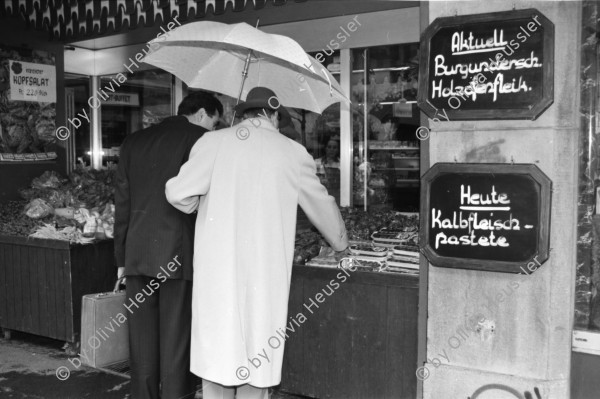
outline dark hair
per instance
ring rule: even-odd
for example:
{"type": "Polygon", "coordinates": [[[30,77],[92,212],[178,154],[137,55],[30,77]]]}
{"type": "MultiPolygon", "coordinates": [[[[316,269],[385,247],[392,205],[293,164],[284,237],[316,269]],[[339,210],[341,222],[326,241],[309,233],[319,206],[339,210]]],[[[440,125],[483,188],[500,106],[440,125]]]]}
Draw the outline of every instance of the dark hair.
{"type": "Polygon", "coordinates": [[[267,108],[250,108],[246,110],[245,110],[243,114],[244,118],[253,118],[265,115],[269,117],[270,117],[277,111],[267,108]]]}
{"type": "Polygon", "coordinates": [[[331,160],[326,158],[328,157],[327,156],[326,151],[323,157],[323,159],[326,163],[330,161],[339,162],[340,158],[340,142],[339,138],[334,137],[330,137],[329,139],[325,141],[325,150],[330,142],[333,142],[337,144],[336,146],[337,154],[335,158],[331,160]]]}
{"type": "Polygon", "coordinates": [[[217,111],[219,115],[223,115],[223,106],[219,100],[212,94],[202,91],[197,91],[189,94],[182,100],[178,107],[177,115],[184,116],[195,114],[199,110],[203,108],[209,116],[213,117],[217,111]]]}

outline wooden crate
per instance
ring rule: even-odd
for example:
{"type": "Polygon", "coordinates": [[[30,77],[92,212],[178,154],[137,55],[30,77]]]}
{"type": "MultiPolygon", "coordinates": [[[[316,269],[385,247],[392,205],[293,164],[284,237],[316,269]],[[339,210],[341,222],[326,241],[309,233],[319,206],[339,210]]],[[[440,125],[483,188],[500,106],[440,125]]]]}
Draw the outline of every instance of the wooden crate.
{"type": "Polygon", "coordinates": [[[80,329],[82,296],[86,294],[109,291],[113,287],[117,271],[114,259],[112,240],[102,240],[88,245],[72,245],[64,241],[16,237],[0,236],[0,327],[4,329],[20,331],[74,343],[78,338],[80,329]]]}

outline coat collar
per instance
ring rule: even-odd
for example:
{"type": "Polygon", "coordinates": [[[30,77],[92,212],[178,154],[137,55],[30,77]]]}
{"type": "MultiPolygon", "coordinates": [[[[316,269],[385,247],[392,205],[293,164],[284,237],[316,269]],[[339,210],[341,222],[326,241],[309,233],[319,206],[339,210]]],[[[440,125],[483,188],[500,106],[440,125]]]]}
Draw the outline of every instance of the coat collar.
{"type": "Polygon", "coordinates": [[[241,122],[238,124],[240,125],[257,128],[261,128],[274,131],[279,132],[271,122],[271,121],[267,119],[264,117],[258,117],[254,118],[245,119],[241,122]]]}

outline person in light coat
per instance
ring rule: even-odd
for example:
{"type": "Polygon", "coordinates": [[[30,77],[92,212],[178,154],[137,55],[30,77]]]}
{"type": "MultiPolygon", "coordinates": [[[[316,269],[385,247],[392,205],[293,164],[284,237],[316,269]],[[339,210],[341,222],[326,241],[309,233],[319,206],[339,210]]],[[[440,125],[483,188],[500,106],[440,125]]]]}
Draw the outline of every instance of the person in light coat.
{"type": "Polygon", "coordinates": [[[236,112],[245,116],[237,126],[205,134],[191,149],[189,161],[182,166],[178,175],[166,183],[166,195],[169,202],[184,213],[198,212],[196,224],[192,312],[191,372],[203,378],[204,398],[233,398],[237,386],[237,398],[267,398],[269,387],[280,384],[284,344],[282,338],[277,345],[272,337],[278,337],[277,331],[286,331],[287,312],[294,248],[297,206],[299,205],[335,251],[344,251],[348,245],[346,229],[337,205],[317,178],[315,162],[304,147],[277,132],[279,102],[274,92],[259,86],[249,91],[246,102],[236,106],[236,112]]]}

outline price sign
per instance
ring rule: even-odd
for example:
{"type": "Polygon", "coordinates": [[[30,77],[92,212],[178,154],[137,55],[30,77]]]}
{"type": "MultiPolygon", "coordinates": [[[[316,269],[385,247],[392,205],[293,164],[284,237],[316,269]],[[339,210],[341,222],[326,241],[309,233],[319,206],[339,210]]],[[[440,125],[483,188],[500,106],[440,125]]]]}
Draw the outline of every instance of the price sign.
{"type": "Polygon", "coordinates": [[[435,118],[437,110],[444,110],[450,120],[495,119],[535,119],[553,103],[554,29],[552,22],[536,9],[440,18],[436,19],[422,35],[421,44],[420,79],[417,105],[431,118],[435,118]]]}
{"type": "Polygon", "coordinates": [[[541,264],[548,258],[551,185],[551,180],[534,165],[480,164],[440,164],[434,165],[422,178],[422,219],[420,243],[423,252],[432,264],[438,266],[515,273],[521,273],[522,267],[533,260],[541,264]]]}
{"type": "Polygon", "coordinates": [[[56,103],[56,70],[54,65],[39,64],[20,61],[9,60],[10,78],[10,99],[14,100],[43,102],[56,103]]]}

